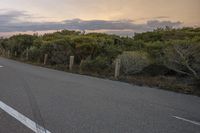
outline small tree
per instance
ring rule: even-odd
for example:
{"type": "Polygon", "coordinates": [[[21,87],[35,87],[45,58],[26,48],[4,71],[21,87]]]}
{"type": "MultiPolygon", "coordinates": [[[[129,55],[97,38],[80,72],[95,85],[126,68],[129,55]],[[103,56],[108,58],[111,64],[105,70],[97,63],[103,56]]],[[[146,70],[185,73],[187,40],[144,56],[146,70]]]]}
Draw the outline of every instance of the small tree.
{"type": "Polygon", "coordinates": [[[150,65],[150,61],[148,57],[148,54],[144,52],[136,51],[132,51],[130,52],[125,52],[118,57],[120,60],[121,58],[121,68],[122,68],[121,70],[126,74],[135,74],[140,72],[146,67],[149,65],[150,65]]]}
{"type": "Polygon", "coordinates": [[[191,42],[185,41],[175,41],[174,44],[165,49],[164,53],[165,57],[164,63],[166,67],[175,71],[182,74],[186,74],[187,75],[195,78],[198,79],[200,78],[200,43],[191,42]]]}

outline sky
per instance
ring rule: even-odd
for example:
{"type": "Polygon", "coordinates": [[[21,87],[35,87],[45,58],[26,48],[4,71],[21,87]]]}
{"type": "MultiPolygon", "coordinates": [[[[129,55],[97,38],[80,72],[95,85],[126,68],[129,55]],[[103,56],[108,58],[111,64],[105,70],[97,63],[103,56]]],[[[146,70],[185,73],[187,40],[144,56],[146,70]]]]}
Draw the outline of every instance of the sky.
{"type": "Polygon", "coordinates": [[[0,0],[0,36],[15,34],[19,32],[29,33],[34,32],[41,32],[59,30],[63,29],[78,30],[84,30],[90,32],[104,32],[113,34],[124,35],[132,35],[136,32],[150,31],[156,28],[168,26],[173,27],[181,27],[185,26],[200,27],[200,0],[0,0]]]}

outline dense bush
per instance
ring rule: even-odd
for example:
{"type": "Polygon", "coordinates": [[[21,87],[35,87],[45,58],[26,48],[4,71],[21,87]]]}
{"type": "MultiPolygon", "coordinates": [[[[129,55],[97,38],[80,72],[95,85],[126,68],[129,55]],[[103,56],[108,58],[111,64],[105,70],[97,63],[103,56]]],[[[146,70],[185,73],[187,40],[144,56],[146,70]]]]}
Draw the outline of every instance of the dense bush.
{"type": "Polygon", "coordinates": [[[179,73],[188,75],[197,79],[199,79],[200,77],[200,42],[184,41],[174,41],[171,45],[166,48],[164,54],[165,52],[165,57],[164,62],[167,67],[179,73]]]}
{"type": "Polygon", "coordinates": [[[71,55],[72,54],[70,50],[68,50],[68,43],[63,40],[54,40],[56,41],[51,41],[45,42],[42,44],[40,50],[41,48],[41,53],[46,54],[48,54],[48,63],[52,65],[59,64],[66,64],[68,61],[69,55],[71,55]]]}
{"type": "Polygon", "coordinates": [[[29,56],[29,60],[34,61],[40,61],[41,59],[41,53],[40,49],[35,46],[31,46],[29,50],[28,51],[29,55],[27,56],[29,56]]]}
{"type": "Polygon", "coordinates": [[[19,56],[24,53],[24,51],[28,48],[30,48],[33,44],[34,39],[38,38],[36,36],[28,35],[17,35],[10,37],[7,41],[6,39],[4,43],[3,41],[3,44],[5,48],[5,49],[10,51],[13,56],[15,52],[17,55],[18,56],[19,56]]]}
{"type": "Polygon", "coordinates": [[[150,64],[150,65],[144,68],[140,74],[142,75],[151,76],[159,76],[163,75],[164,76],[169,76],[177,74],[172,70],[161,64],[157,64],[153,63],[155,64],[150,64]]]}
{"type": "Polygon", "coordinates": [[[135,74],[140,72],[146,67],[149,65],[150,65],[150,59],[148,58],[148,54],[144,52],[139,51],[135,51],[133,52],[125,52],[118,57],[121,61],[121,65],[122,71],[126,74],[135,74]]]}
{"type": "Polygon", "coordinates": [[[73,38],[73,42],[75,46],[75,54],[79,60],[86,59],[88,57],[95,58],[93,57],[97,56],[98,51],[99,53],[98,49],[99,51],[99,47],[95,38],[87,36],[78,36],[73,38]]]}
{"type": "Polygon", "coordinates": [[[82,61],[80,65],[81,69],[81,70],[90,71],[88,70],[93,71],[100,72],[105,71],[103,72],[108,71],[109,68],[110,70],[111,64],[109,64],[109,60],[105,57],[99,56],[97,57],[96,58],[92,60],[90,58],[86,58],[88,59],[82,61]]]}
{"type": "Polygon", "coordinates": [[[135,34],[134,39],[137,40],[143,40],[145,42],[152,42],[161,41],[165,42],[163,41],[176,40],[190,40],[198,36],[199,38],[200,34],[200,28],[189,28],[191,27],[186,28],[176,29],[172,29],[168,27],[167,27],[163,29],[161,28],[157,29],[152,32],[147,32],[135,34]]]}

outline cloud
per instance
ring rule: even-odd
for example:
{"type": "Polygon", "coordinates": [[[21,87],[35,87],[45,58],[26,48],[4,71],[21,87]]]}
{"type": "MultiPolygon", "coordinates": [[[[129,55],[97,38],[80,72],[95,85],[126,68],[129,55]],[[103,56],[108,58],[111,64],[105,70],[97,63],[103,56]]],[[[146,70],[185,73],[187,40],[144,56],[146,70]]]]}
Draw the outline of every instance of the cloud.
{"type": "Polygon", "coordinates": [[[24,13],[26,12],[18,11],[14,11],[0,10],[0,21],[1,25],[0,23],[1,26],[8,25],[15,22],[18,22],[20,17],[25,17],[29,16],[24,13]]]}
{"type": "Polygon", "coordinates": [[[158,16],[154,17],[144,17],[138,18],[134,20],[135,22],[139,21],[143,21],[154,20],[159,20],[170,19],[170,17],[166,16],[158,16]]]}
{"type": "MultiPolygon", "coordinates": [[[[35,31],[56,30],[66,29],[73,30],[81,30],[92,31],[105,30],[107,34],[108,33],[111,33],[121,35],[133,35],[134,32],[139,32],[150,31],[154,29],[159,27],[159,28],[167,26],[173,27],[177,27],[181,25],[182,23],[178,21],[179,22],[165,21],[158,20],[154,18],[152,19],[154,20],[150,20],[145,23],[139,24],[134,23],[134,20],[88,20],[74,19],[70,20],[66,20],[59,22],[48,22],[40,21],[42,22],[31,21],[33,22],[26,21],[27,19],[34,18],[33,15],[28,14],[27,12],[21,11],[8,11],[0,10],[0,32],[20,32],[35,31]]],[[[157,18],[161,18],[165,17],[166,18],[165,16],[157,17],[157,18]]]]}

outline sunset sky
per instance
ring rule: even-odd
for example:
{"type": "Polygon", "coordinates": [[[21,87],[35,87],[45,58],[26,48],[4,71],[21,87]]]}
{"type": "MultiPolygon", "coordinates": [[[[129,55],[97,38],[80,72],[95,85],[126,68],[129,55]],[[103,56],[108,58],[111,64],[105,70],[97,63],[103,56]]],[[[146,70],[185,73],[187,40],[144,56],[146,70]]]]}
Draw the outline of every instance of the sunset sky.
{"type": "Polygon", "coordinates": [[[157,27],[171,26],[171,27],[194,26],[200,26],[200,0],[0,0],[0,36],[6,34],[20,32],[41,31],[45,31],[65,29],[71,29],[92,31],[96,31],[120,34],[126,35],[131,34],[135,32],[141,32],[151,30],[157,27]]]}

